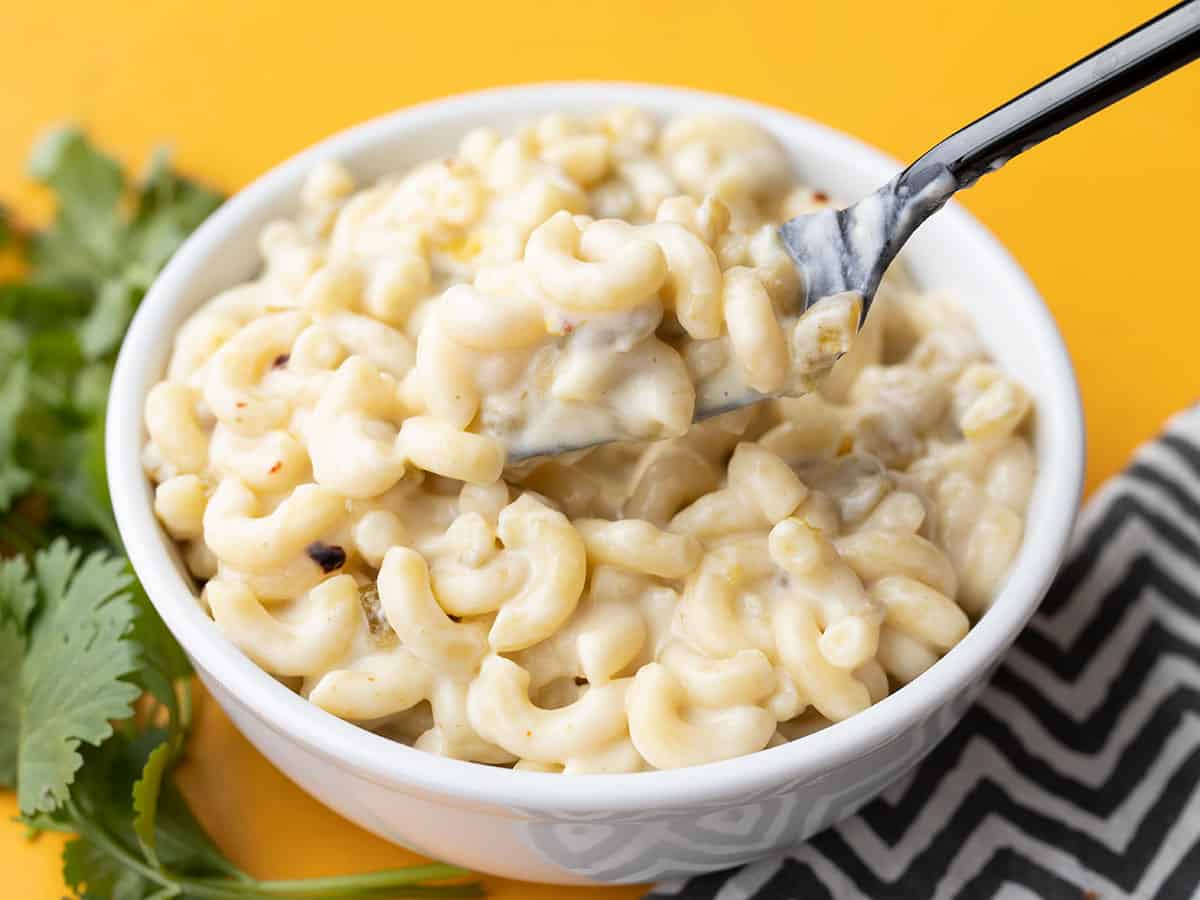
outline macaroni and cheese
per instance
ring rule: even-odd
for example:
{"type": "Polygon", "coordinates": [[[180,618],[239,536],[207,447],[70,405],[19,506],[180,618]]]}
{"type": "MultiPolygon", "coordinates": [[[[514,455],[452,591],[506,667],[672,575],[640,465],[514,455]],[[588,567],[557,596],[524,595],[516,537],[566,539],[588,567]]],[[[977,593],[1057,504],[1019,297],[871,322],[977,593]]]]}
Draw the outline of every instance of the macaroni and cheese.
{"type": "Polygon", "coordinates": [[[951,305],[890,275],[860,336],[858,298],[841,295],[794,315],[802,285],[774,230],[781,220],[829,203],[820,191],[796,183],[786,156],[768,135],[744,122],[687,115],[661,124],[634,109],[592,118],[551,115],[506,137],[484,128],[466,135],[455,154],[361,188],[341,165],[324,162],[309,174],[295,218],[264,229],[262,275],[212,298],[180,329],[165,378],[147,397],[145,466],[156,485],[155,510],[202,588],[201,599],[222,631],[252,660],[328,712],[424,750],[466,760],[545,772],[624,772],[695,765],[757,751],[853,715],[919,675],[961,639],[998,590],[1019,547],[1035,464],[1024,429],[1031,401],[1023,388],[991,363],[966,319],[951,305]],[[695,405],[745,383],[765,394],[811,392],[798,399],[774,399],[690,425],[695,405]],[[613,432],[636,439],[523,460],[521,446],[581,447],[613,432]]]}

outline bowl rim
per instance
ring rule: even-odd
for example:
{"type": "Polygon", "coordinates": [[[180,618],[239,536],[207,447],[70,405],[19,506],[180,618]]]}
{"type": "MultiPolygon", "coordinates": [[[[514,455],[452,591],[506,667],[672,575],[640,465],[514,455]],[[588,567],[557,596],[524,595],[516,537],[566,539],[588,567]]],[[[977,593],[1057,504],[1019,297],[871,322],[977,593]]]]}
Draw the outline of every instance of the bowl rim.
{"type": "Polygon", "coordinates": [[[933,714],[984,673],[1015,638],[1042,599],[1066,551],[1084,482],[1084,434],[1081,402],[1073,368],[1057,326],[1033,284],[1004,247],[965,209],[953,201],[938,215],[950,221],[1021,289],[1018,301],[1029,315],[1029,335],[1054,375],[1039,408],[1052,438],[1050,455],[1039,461],[1040,518],[1028,520],[1021,554],[991,608],[960,643],[918,679],[859,714],[802,739],[745,756],[689,768],[639,773],[571,776],[511,770],[440,757],[392,741],[320,710],[259,668],[219,632],[175,567],[167,538],[157,522],[141,460],[144,394],[162,374],[144,365],[167,335],[172,304],[187,282],[239,222],[282,193],[319,159],[346,158],[400,134],[485,112],[520,111],[526,102],[552,100],[560,106],[622,104],[703,108],[753,119],[795,146],[820,145],[851,156],[865,168],[893,174],[901,164],[856,138],[798,115],[744,99],[683,88],[625,82],[545,82],[464,93],[404,108],[340,131],[280,163],[232,197],[187,240],[154,282],[129,328],[113,375],[106,432],[108,480],[116,519],[131,562],[155,608],[195,663],[274,732],[381,786],[422,790],[459,804],[490,804],[531,813],[629,812],[702,806],[816,779],[886,743],[933,714]]]}

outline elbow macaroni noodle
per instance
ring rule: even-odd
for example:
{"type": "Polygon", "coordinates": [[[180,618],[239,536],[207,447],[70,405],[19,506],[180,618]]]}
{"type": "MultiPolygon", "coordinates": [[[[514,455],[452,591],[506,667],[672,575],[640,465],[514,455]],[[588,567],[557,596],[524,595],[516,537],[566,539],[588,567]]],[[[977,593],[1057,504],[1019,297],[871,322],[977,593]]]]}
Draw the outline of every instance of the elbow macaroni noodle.
{"type": "Polygon", "coordinates": [[[773,232],[776,221],[827,204],[824,194],[794,183],[787,158],[769,136],[750,124],[689,115],[661,125],[635,109],[590,119],[551,115],[507,137],[483,128],[465,136],[456,155],[360,188],[337,162],[321,163],[303,186],[297,218],[264,229],[262,275],[211,300],[181,327],[165,379],[147,396],[145,466],[156,485],[154,509],[203,588],[201,600],[231,642],[326,711],[432,753],[524,770],[561,773],[625,772],[701,764],[776,746],[853,715],[914,679],[957,643],[997,593],[1018,550],[1036,466],[1025,428],[1032,403],[1023,388],[989,361],[967,322],[940,298],[914,291],[897,272],[885,280],[869,327],[842,361],[858,328],[858,297],[831,297],[802,316],[791,315],[803,286],[773,232]],[[812,390],[691,424],[694,402],[744,382],[765,393],[812,390]],[[549,458],[506,459],[503,442],[574,446],[613,429],[634,439],[549,458]]]}

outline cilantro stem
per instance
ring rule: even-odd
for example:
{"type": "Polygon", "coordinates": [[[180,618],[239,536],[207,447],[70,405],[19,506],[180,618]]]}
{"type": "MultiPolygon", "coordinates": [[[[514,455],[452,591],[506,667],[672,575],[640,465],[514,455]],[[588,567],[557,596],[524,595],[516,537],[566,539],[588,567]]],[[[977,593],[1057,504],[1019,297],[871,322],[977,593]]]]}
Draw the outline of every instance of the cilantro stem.
{"type": "Polygon", "coordinates": [[[348,900],[374,897],[453,898],[482,896],[478,883],[442,885],[429,885],[420,882],[447,880],[471,875],[467,870],[444,864],[433,864],[361,874],[308,879],[268,881],[197,878],[179,875],[149,865],[115,838],[102,826],[91,822],[72,800],[65,805],[72,825],[79,835],[146,879],[164,887],[182,888],[187,895],[208,900],[250,900],[263,897],[279,897],[288,900],[348,900]]]}
{"type": "Polygon", "coordinates": [[[25,825],[27,830],[26,839],[32,842],[37,839],[42,832],[52,832],[70,834],[75,834],[75,829],[68,823],[61,823],[47,816],[35,821],[27,817],[18,815],[12,818],[13,822],[25,825]]]}
{"type": "Polygon", "coordinates": [[[255,882],[255,889],[265,895],[319,896],[322,900],[357,895],[367,891],[375,892],[407,886],[414,886],[426,881],[441,881],[469,876],[470,872],[461,868],[445,864],[433,864],[359,874],[294,880],[259,881],[255,882]]]}
{"type": "MultiPolygon", "coordinates": [[[[378,891],[373,890],[362,894],[346,895],[359,900],[389,900],[389,898],[474,898],[486,896],[486,892],[479,882],[450,885],[415,885],[405,886],[392,890],[385,888],[378,891]]],[[[313,897],[310,900],[323,900],[334,895],[325,895],[313,897]]]]}
{"type": "MultiPolygon", "coordinates": [[[[479,882],[444,885],[409,883],[406,879],[365,887],[360,882],[364,876],[348,875],[335,878],[286,881],[255,881],[241,883],[182,877],[176,882],[189,895],[235,900],[255,900],[278,897],[282,900],[386,900],[398,898],[468,898],[485,896],[479,882]],[[219,891],[227,889],[230,893],[205,893],[212,886],[219,891]]],[[[371,875],[388,875],[393,873],[379,872],[371,875]]],[[[403,874],[405,870],[396,870],[396,874],[403,874]]]]}

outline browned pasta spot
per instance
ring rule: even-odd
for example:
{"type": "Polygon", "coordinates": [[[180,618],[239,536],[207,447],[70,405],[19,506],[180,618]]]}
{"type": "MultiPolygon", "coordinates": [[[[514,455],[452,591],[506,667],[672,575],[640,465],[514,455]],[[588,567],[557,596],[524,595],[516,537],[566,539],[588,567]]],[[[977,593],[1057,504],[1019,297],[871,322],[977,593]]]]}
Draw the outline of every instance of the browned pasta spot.
{"type": "Polygon", "coordinates": [[[333,545],[328,545],[320,541],[315,541],[306,547],[306,554],[326,573],[332,572],[344,566],[347,557],[346,552],[341,546],[333,545]]]}

